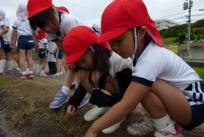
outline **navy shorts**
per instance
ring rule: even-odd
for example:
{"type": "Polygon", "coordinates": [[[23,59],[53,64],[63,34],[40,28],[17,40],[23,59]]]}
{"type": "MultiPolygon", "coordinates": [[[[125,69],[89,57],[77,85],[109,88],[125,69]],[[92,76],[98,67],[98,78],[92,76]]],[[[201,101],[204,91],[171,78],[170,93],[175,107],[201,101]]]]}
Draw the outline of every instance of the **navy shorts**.
{"type": "Polygon", "coordinates": [[[10,53],[12,51],[12,47],[11,49],[10,44],[5,44],[5,45],[4,49],[5,53],[10,53]]]}
{"type": "Polygon", "coordinates": [[[4,49],[5,45],[4,41],[2,37],[0,37],[0,49],[4,49]]]}
{"type": "Polygon", "coordinates": [[[0,38],[0,48],[4,50],[5,53],[7,53],[11,52],[12,48],[11,49],[10,44],[4,42],[3,38],[1,36],[0,38]]]}
{"type": "Polygon", "coordinates": [[[191,106],[192,116],[192,121],[190,125],[188,126],[184,126],[182,127],[186,129],[187,130],[191,130],[200,125],[203,123],[204,123],[204,103],[202,103],[204,99],[204,83],[202,81],[196,82],[195,81],[195,85],[193,88],[192,84],[188,86],[185,90],[190,90],[194,89],[196,92],[192,99],[188,99],[189,102],[194,102],[198,104],[196,104],[191,106]]]}
{"type": "Polygon", "coordinates": [[[19,35],[18,44],[17,48],[25,50],[32,50],[33,49],[35,45],[31,35],[21,35],[20,37],[19,35]]]}
{"type": "Polygon", "coordinates": [[[59,50],[58,50],[56,54],[56,59],[62,59],[64,55],[64,52],[59,50]]]}
{"type": "Polygon", "coordinates": [[[38,55],[40,59],[41,58],[42,59],[47,57],[47,54],[45,49],[39,49],[38,55]]]}

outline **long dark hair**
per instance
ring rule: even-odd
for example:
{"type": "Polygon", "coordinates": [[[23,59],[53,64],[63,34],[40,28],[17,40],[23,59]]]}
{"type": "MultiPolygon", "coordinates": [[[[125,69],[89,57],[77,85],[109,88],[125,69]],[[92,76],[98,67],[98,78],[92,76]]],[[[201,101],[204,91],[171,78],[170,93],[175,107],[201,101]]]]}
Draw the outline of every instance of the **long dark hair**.
{"type": "MultiPolygon", "coordinates": [[[[110,68],[109,58],[111,55],[111,51],[100,45],[94,44],[92,47],[94,51],[92,51],[93,53],[93,69],[96,70],[97,70],[103,73],[108,73],[110,68]]],[[[90,48],[89,50],[91,50],[90,48]]]]}
{"type": "MultiPolygon", "coordinates": [[[[109,74],[110,64],[109,59],[111,55],[112,52],[104,47],[100,45],[96,44],[92,45],[92,48],[88,48],[93,52],[93,70],[95,70],[100,71],[102,75],[101,76],[99,80],[99,84],[98,82],[99,88],[103,88],[105,83],[105,81],[107,77],[109,74]]],[[[89,80],[92,85],[93,83],[93,82],[91,78],[91,76],[90,74],[89,80]]]]}
{"type": "Polygon", "coordinates": [[[38,14],[34,15],[33,17],[29,18],[29,21],[31,28],[35,30],[36,29],[39,27],[40,28],[42,28],[48,24],[48,22],[55,22],[56,18],[55,15],[55,11],[53,7],[51,7],[47,9],[38,14]]]}

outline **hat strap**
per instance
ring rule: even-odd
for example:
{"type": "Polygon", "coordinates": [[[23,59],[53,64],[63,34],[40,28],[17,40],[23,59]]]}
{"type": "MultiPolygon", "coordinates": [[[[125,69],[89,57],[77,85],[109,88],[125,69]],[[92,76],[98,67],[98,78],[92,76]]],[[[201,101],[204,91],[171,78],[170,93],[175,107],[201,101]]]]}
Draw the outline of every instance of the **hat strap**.
{"type": "Polygon", "coordinates": [[[133,60],[135,57],[136,51],[138,46],[137,43],[138,39],[137,32],[137,28],[135,28],[137,27],[133,28],[134,42],[134,51],[132,57],[133,60]]]}
{"type": "Polygon", "coordinates": [[[92,52],[95,52],[94,48],[91,46],[89,47],[92,52]]]}

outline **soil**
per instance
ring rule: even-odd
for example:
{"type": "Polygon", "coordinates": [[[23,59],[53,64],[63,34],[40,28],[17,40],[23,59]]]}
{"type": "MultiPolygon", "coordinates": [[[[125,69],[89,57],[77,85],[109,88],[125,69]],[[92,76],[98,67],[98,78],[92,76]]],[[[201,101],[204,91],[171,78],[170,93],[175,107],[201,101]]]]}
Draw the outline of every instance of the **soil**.
{"type": "MultiPolygon", "coordinates": [[[[88,105],[78,110],[77,114],[73,117],[69,118],[65,116],[65,106],[61,107],[62,108],[56,110],[52,110],[48,108],[49,104],[53,97],[57,92],[63,82],[63,78],[49,78],[37,77],[31,80],[27,79],[23,80],[13,76],[9,77],[7,76],[1,77],[0,75],[0,137],[82,137],[92,122],[85,122],[83,119],[83,115],[93,106],[88,105]]],[[[130,137],[126,131],[127,124],[141,116],[144,115],[144,111],[142,107],[139,107],[132,112],[121,126],[118,131],[110,135],[106,135],[100,134],[99,137],[130,137]]],[[[184,131],[184,137],[204,137],[204,125],[202,125],[190,132],[184,131]]]]}

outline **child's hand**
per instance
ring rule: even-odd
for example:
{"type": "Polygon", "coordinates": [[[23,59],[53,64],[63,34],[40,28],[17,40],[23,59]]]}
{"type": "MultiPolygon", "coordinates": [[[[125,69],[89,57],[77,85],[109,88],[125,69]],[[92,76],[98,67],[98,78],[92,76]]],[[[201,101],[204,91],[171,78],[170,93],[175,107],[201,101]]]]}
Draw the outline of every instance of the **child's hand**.
{"type": "Polygon", "coordinates": [[[76,111],[76,108],[72,105],[68,105],[67,110],[67,116],[70,117],[74,115],[76,111]]]}
{"type": "Polygon", "coordinates": [[[39,49],[39,45],[37,43],[35,46],[35,51],[38,51],[39,49]]]}

